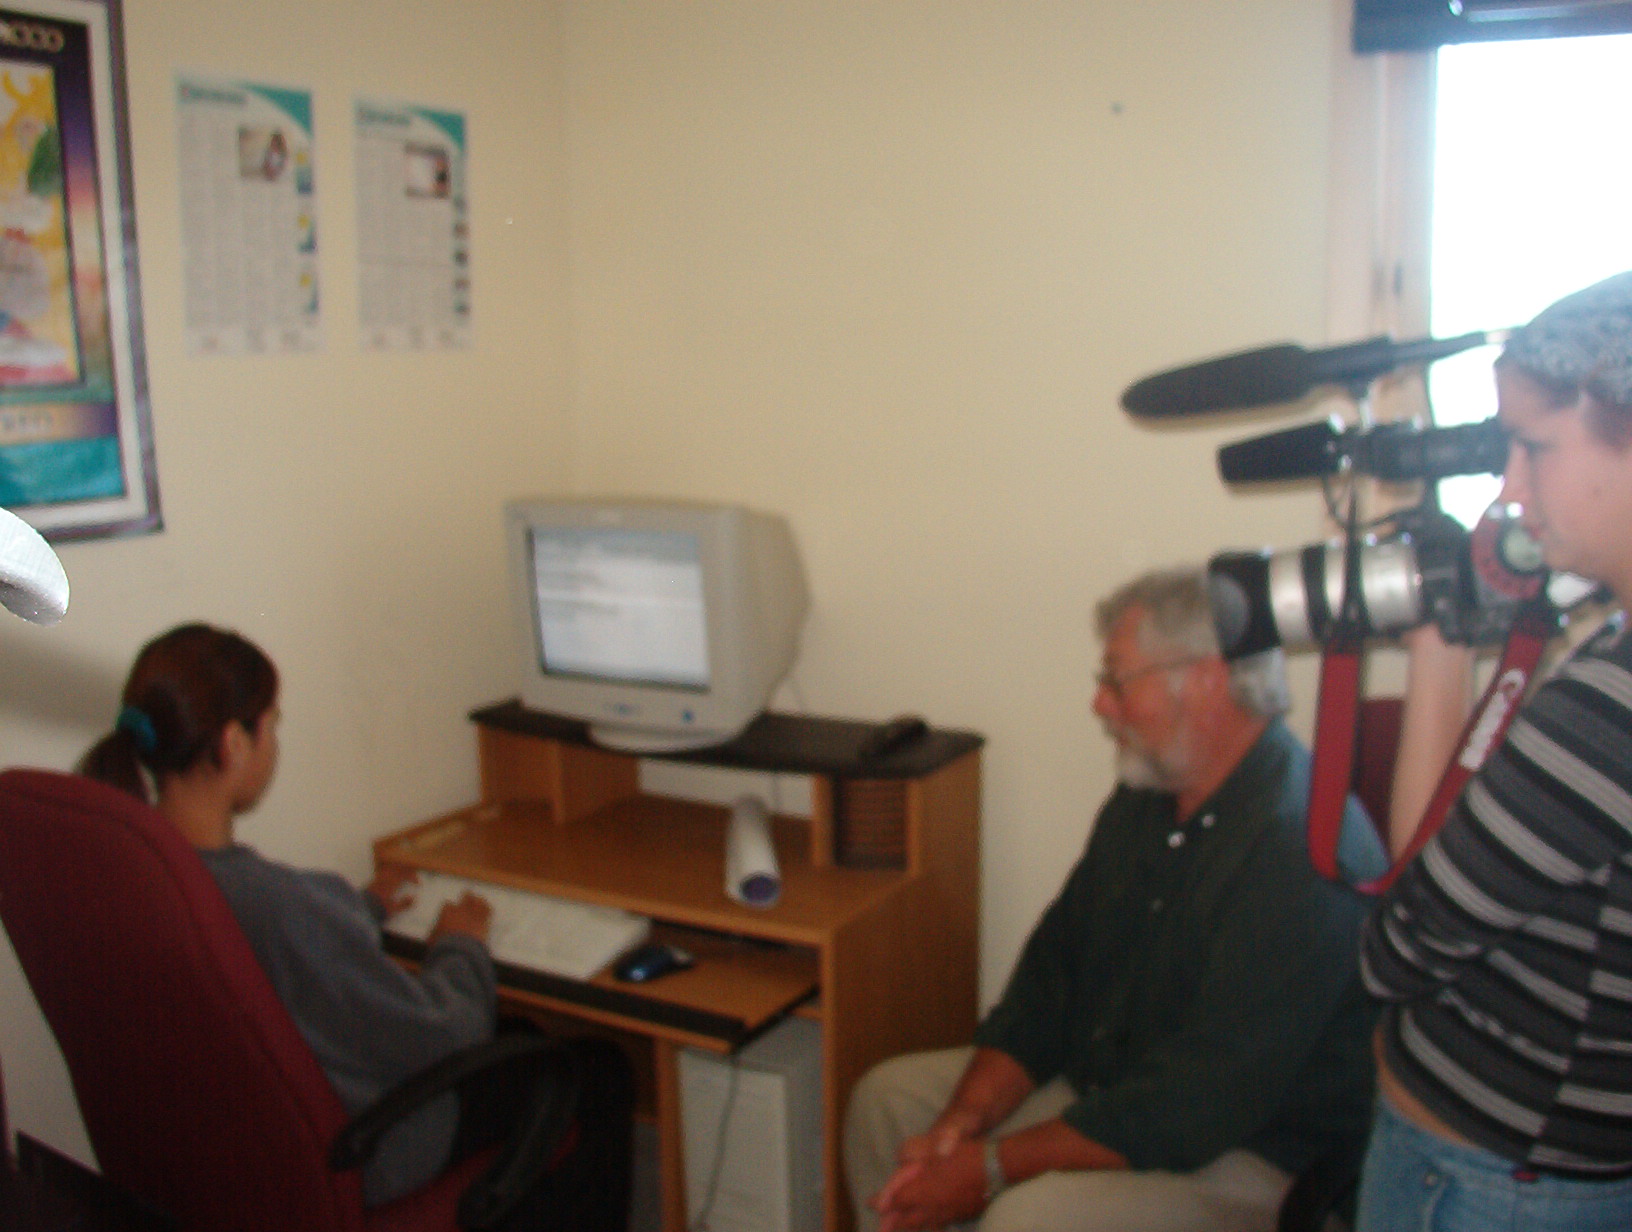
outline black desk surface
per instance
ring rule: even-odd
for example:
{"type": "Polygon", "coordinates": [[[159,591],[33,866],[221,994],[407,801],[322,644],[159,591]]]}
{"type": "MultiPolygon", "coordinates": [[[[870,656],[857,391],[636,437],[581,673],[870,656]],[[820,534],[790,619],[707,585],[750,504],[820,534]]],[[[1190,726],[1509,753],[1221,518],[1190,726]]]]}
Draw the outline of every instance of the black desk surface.
{"type": "MultiPolygon", "coordinates": [[[[864,762],[857,756],[868,738],[882,725],[859,721],[765,712],[755,719],[738,737],[726,743],[694,751],[638,755],[719,767],[870,779],[918,778],[984,745],[984,738],[975,732],[930,727],[922,737],[879,759],[864,762]]],[[[469,718],[479,724],[510,732],[596,747],[586,723],[529,709],[513,699],[472,711],[469,718]]]]}

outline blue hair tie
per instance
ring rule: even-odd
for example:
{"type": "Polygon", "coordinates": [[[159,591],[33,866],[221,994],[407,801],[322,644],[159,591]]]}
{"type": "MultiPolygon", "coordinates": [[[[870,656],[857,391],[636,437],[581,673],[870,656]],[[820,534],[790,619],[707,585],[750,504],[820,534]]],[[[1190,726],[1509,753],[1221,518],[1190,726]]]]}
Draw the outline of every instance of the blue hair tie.
{"type": "Polygon", "coordinates": [[[121,709],[115,724],[116,730],[127,732],[133,737],[140,751],[150,756],[156,751],[158,742],[156,730],[150,717],[136,707],[127,705],[121,709]]]}

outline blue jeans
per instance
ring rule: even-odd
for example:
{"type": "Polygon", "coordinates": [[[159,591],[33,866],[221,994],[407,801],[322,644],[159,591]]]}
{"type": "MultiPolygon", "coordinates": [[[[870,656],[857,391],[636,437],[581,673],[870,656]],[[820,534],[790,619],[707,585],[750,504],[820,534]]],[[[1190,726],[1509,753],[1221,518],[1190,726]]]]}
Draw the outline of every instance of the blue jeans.
{"type": "Polygon", "coordinates": [[[1513,1163],[1485,1150],[1438,1138],[1405,1120],[1379,1097],[1361,1182],[1356,1232],[1625,1232],[1632,1227],[1632,1179],[1596,1181],[1528,1174],[1536,1179],[1517,1179],[1513,1163]]]}

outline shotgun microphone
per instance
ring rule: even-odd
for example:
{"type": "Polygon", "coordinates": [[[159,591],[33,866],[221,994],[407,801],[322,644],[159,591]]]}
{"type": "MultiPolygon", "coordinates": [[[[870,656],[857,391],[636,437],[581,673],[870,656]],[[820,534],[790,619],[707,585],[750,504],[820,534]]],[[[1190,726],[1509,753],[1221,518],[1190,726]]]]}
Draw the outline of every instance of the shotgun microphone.
{"type": "Polygon", "coordinates": [[[1366,429],[1343,429],[1335,415],[1329,419],[1222,446],[1217,455],[1220,476],[1228,484],[1274,482],[1329,476],[1346,467],[1391,482],[1439,479],[1462,474],[1500,473],[1505,465],[1508,447],[1506,435],[1495,416],[1477,423],[1439,428],[1421,428],[1409,423],[1389,423],[1366,429]]]}
{"type": "Polygon", "coordinates": [[[1166,418],[1294,401],[1320,386],[1357,387],[1401,368],[1427,364],[1474,347],[1502,341],[1507,331],[1470,333],[1447,339],[1428,338],[1397,342],[1387,336],[1311,351],[1290,342],[1233,354],[1152,375],[1130,385],[1121,397],[1122,406],[1135,418],[1166,418]]]}

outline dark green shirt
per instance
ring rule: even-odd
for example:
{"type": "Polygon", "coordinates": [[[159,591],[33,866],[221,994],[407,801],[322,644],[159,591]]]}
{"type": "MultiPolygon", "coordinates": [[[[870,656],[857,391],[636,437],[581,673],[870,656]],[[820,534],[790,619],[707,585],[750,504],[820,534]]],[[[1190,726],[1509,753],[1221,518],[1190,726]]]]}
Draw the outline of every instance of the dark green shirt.
{"type": "MultiPolygon", "coordinates": [[[[1062,1075],[1079,1095],[1062,1118],[1084,1135],[1123,1154],[1136,1169],[1193,1170],[1230,1149],[1246,1147],[1291,1173],[1329,1151],[1362,1143],[1369,1125],[1373,1078],[1367,1042],[1373,1016],[1359,984],[1357,954],[1366,901],[1356,891],[1320,878],[1310,863],[1305,828],[1309,754],[1281,722],[1275,721],[1216,793],[1181,826],[1172,793],[1118,788],[1100,813],[1084,855],[1032,933],[1001,1001],[977,1029],[976,1043],[1008,1053],[1038,1084],[1062,1075]]],[[[1352,800],[1343,838],[1357,876],[1380,873],[1385,859],[1367,818],[1352,800]]]]}

